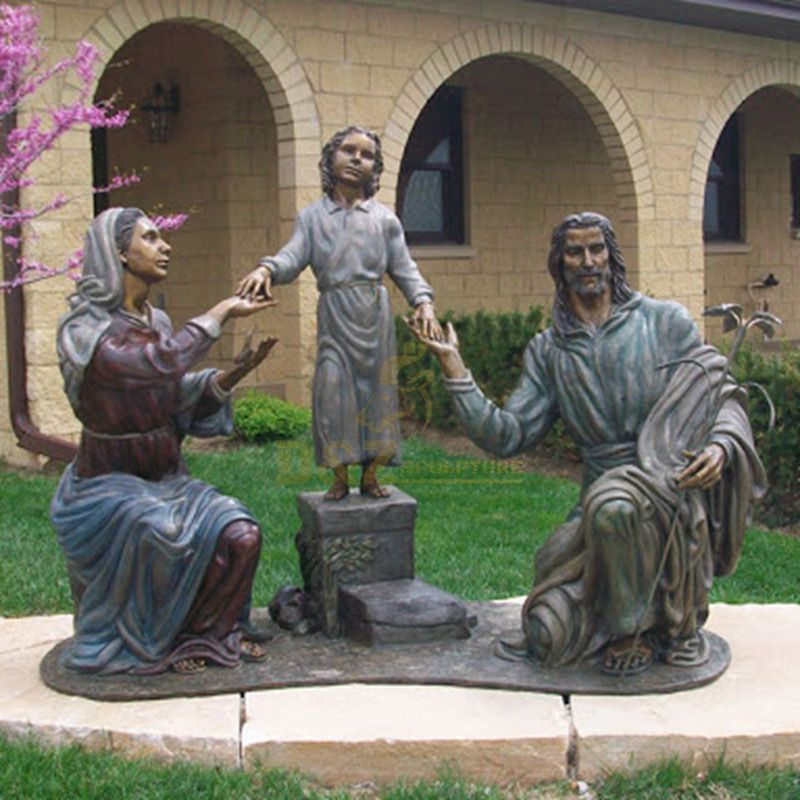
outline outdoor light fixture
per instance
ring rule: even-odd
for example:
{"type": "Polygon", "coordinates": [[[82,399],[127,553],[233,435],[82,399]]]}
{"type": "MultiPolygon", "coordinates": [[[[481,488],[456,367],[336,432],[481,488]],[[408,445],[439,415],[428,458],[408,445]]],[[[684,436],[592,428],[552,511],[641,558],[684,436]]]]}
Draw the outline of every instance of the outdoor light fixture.
{"type": "Polygon", "coordinates": [[[180,91],[178,87],[171,85],[166,89],[161,82],[156,82],[150,95],[140,108],[149,141],[153,143],[164,143],[168,141],[173,130],[174,119],[180,110],[180,91]]]}
{"type": "Polygon", "coordinates": [[[762,298],[759,302],[754,295],[753,290],[771,289],[779,285],[780,280],[771,272],[752,282],[747,285],[747,293],[754,307],[758,310],[765,311],[769,311],[769,302],[767,298],[762,298]]]}

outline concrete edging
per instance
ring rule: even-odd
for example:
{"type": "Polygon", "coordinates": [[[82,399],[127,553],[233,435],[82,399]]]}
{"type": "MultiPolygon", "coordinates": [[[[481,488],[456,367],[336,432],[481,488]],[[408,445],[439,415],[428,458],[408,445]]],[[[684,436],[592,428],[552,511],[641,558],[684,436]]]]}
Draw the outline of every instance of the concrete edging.
{"type": "Polygon", "coordinates": [[[233,767],[277,767],[295,769],[331,786],[432,778],[444,767],[466,778],[483,782],[531,784],[577,776],[591,781],[609,770],[642,766],[672,755],[701,766],[723,754],[727,761],[800,766],[800,624],[800,605],[734,605],[712,605],[710,627],[729,641],[734,657],[729,670],[712,685],[675,694],[631,697],[572,696],[568,705],[555,695],[457,687],[363,685],[286,689],[207,697],[105,704],[48,690],[39,677],[39,660],[56,642],[72,633],[70,615],[0,619],[0,732],[12,738],[29,734],[45,744],[58,746],[77,742],[91,749],[109,749],[131,757],[149,755],[168,762],[183,759],[233,767]]]}

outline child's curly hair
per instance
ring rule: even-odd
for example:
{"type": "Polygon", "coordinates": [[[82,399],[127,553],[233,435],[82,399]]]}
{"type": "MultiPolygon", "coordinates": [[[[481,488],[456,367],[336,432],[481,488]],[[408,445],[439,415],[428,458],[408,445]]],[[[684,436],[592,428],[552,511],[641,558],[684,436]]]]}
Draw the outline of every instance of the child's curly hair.
{"type": "Polygon", "coordinates": [[[363,188],[367,198],[372,196],[378,191],[383,167],[382,150],[379,136],[373,131],[357,126],[350,126],[333,135],[323,147],[319,164],[322,192],[331,197],[335,187],[335,179],[333,171],[333,157],[336,150],[348,135],[355,133],[363,134],[373,141],[375,145],[375,157],[372,180],[363,188]]]}

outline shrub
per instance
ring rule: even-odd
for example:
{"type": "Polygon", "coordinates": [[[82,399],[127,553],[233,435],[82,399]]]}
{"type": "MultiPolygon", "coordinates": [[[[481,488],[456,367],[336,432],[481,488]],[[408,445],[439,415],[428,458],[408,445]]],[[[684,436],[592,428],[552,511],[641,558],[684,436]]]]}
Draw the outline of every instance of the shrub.
{"type": "MultiPolygon", "coordinates": [[[[442,323],[452,322],[459,337],[461,351],[476,380],[488,397],[502,405],[516,385],[521,372],[524,349],[530,339],[543,328],[544,316],[542,308],[538,305],[525,313],[517,312],[492,313],[484,311],[456,316],[451,310],[442,317],[442,323]]],[[[399,315],[396,320],[398,350],[398,383],[402,410],[405,416],[440,429],[454,429],[458,424],[448,393],[443,384],[436,358],[414,339],[399,315]]]]}
{"type": "Polygon", "coordinates": [[[273,396],[250,390],[234,401],[234,434],[240,439],[247,442],[262,442],[280,439],[294,438],[304,433],[310,428],[311,414],[310,410],[297,406],[273,396]]]}
{"type": "Polygon", "coordinates": [[[766,467],[769,483],[769,490],[758,511],[759,518],[768,525],[782,525],[800,520],[800,352],[787,350],[779,355],[764,355],[750,348],[742,348],[732,369],[734,375],[740,383],[753,382],[760,384],[769,395],[775,407],[776,421],[773,430],[768,430],[768,405],[758,390],[749,389],[749,413],[758,451],[766,467]]]}
{"type": "MultiPolygon", "coordinates": [[[[456,315],[450,310],[441,318],[442,324],[452,322],[459,338],[460,349],[467,365],[486,396],[497,404],[502,406],[516,386],[522,371],[524,351],[531,338],[543,329],[546,321],[542,306],[534,306],[526,312],[489,312],[481,310],[473,314],[456,315]]],[[[459,424],[448,393],[444,386],[436,358],[412,336],[402,318],[398,316],[396,322],[398,349],[398,383],[402,414],[406,417],[436,428],[447,430],[459,428],[459,424]]],[[[580,450],[566,433],[562,421],[558,421],[539,446],[557,457],[565,457],[575,461],[580,461],[580,450]]]]}

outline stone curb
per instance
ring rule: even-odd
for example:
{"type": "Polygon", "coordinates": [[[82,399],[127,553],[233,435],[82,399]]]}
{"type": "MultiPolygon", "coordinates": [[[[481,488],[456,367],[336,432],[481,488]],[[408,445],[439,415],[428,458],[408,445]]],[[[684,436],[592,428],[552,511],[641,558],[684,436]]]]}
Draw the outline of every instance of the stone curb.
{"type": "Polygon", "coordinates": [[[734,654],[730,669],[710,686],[674,694],[631,697],[572,696],[566,704],[556,695],[458,687],[349,685],[250,692],[220,696],[117,703],[103,703],[56,693],[44,686],[38,675],[39,661],[54,643],[72,633],[70,615],[0,619],[0,732],[10,737],[29,735],[50,746],[80,743],[91,749],[110,749],[130,757],[151,756],[168,762],[185,759],[216,765],[293,768],[331,786],[434,778],[442,769],[479,782],[532,784],[572,777],[592,780],[611,770],[640,767],[673,755],[701,767],[723,754],[727,761],[800,766],[800,636],[800,605],[734,605],[714,604],[708,626],[728,641],[734,654]]]}

